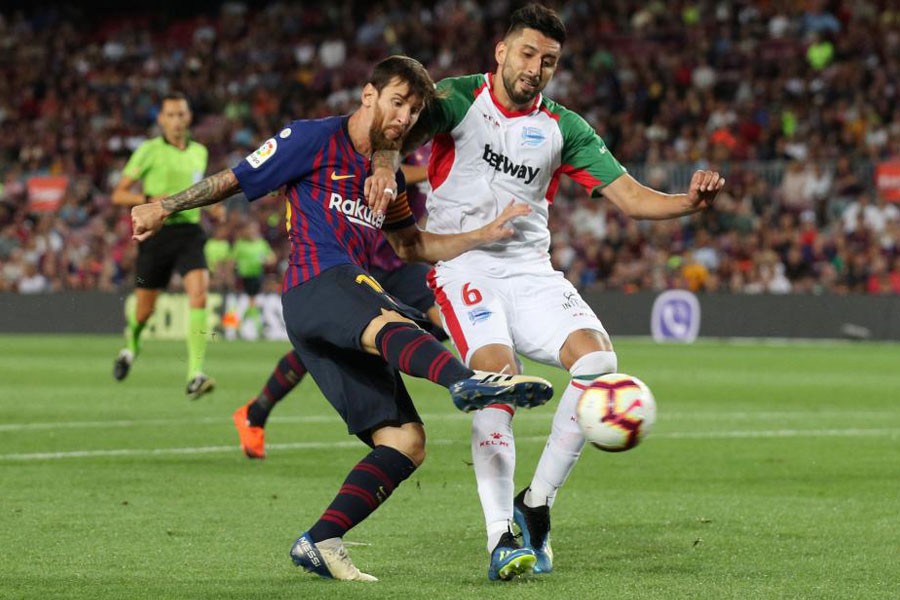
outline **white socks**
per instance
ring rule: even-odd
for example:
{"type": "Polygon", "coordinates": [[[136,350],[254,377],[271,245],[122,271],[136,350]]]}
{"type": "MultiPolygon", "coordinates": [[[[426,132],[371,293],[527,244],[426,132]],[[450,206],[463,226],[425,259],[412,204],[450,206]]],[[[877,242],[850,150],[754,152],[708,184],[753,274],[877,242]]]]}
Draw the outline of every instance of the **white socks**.
{"type": "Polygon", "coordinates": [[[515,448],[511,425],[514,407],[504,405],[495,407],[490,407],[474,412],[472,424],[472,454],[478,491],[484,514],[488,537],[488,553],[493,550],[503,533],[509,530],[513,516],[513,497],[515,493],[513,477],[515,469],[515,448]]]}
{"type": "Polygon", "coordinates": [[[570,370],[573,378],[563,393],[553,420],[550,434],[531,483],[524,499],[527,506],[553,506],[557,491],[564,483],[574,467],[584,446],[584,439],[575,418],[575,407],[586,384],[586,380],[577,378],[592,378],[601,374],[617,372],[617,355],[613,352],[594,352],[585,355],[575,362],[570,370]]]}
{"type": "MultiPolygon", "coordinates": [[[[512,428],[513,406],[498,405],[475,412],[473,417],[471,447],[478,492],[485,518],[488,552],[493,550],[503,533],[510,530],[513,517],[513,501],[516,491],[514,481],[516,455],[512,428]]],[[[575,420],[575,407],[585,385],[585,380],[576,378],[590,378],[617,371],[617,358],[615,352],[593,352],[582,357],[569,369],[573,378],[563,393],[553,418],[551,432],[525,498],[527,506],[553,505],[557,491],[564,483],[579,457],[585,441],[575,420]]]]}

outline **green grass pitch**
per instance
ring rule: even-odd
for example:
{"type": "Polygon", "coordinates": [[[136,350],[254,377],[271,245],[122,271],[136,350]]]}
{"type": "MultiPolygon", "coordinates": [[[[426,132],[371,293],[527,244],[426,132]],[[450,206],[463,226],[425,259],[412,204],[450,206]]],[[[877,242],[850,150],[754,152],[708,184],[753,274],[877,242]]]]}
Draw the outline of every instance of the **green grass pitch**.
{"type": "MultiPolygon", "coordinates": [[[[120,338],[80,336],[1,336],[0,341],[0,598],[232,599],[320,598],[475,599],[714,598],[897,598],[900,593],[900,344],[804,343],[776,344],[703,341],[693,345],[656,345],[646,340],[618,339],[620,370],[642,377],[654,391],[659,408],[657,427],[638,449],[617,455],[587,448],[553,509],[554,573],[510,583],[489,583],[482,519],[470,463],[468,417],[454,410],[444,389],[427,382],[408,380],[429,435],[429,458],[373,517],[348,534],[349,550],[358,566],[382,579],[370,585],[321,580],[294,568],[287,554],[293,539],[320,515],[347,471],[365,453],[308,379],[278,407],[268,426],[269,459],[253,463],[239,453],[230,413],[259,390],[286,343],[211,343],[207,367],[220,385],[212,395],[193,403],[184,397],[184,344],[148,341],[128,380],[117,384],[110,375],[120,338]]],[[[519,414],[517,490],[528,483],[548,431],[552,405],[519,414]]],[[[560,391],[567,381],[563,372],[528,363],[527,371],[549,377],[560,391]]]]}

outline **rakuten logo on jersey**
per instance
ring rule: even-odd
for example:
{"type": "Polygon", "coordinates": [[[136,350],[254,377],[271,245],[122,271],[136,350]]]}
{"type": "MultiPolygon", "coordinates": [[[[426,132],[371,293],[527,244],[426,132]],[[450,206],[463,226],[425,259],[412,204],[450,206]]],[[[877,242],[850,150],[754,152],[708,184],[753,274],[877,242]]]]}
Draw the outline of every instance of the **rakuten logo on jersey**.
{"type": "Polygon", "coordinates": [[[363,199],[352,200],[343,198],[340,194],[332,193],[329,201],[328,208],[336,210],[346,216],[347,220],[356,224],[375,229],[381,229],[385,218],[383,215],[376,218],[363,199]]]}
{"type": "Polygon", "coordinates": [[[483,159],[485,161],[498,172],[502,172],[514,177],[524,180],[526,184],[532,183],[541,169],[535,168],[523,163],[521,165],[513,162],[505,155],[493,151],[490,145],[486,144],[484,148],[483,159]]]}

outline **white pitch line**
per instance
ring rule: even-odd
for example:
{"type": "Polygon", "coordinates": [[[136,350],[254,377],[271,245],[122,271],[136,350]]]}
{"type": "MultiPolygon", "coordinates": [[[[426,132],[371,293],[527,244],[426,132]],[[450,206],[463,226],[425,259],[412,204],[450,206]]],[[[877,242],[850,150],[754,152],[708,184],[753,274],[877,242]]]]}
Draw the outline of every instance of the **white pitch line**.
{"type": "MultiPolygon", "coordinates": [[[[851,429],[830,429],[800,430],[796,429],[700,432],[661,432],[653,434],[654,439],[745,439],[811,437],[872,437],[877,436],[900,437],[900,428],[864,429],[853,428],[851,429]]],[[[177,448],[135,449],[80,450],[78,451],[5,454],[0,455],[0,461],[30,461],[80,458],[185,455],[225,453],[238,453],[237,445],[177,448]]],[[[309,450],[355,448],[364,448],[363,444],[355,439],[331,442],[308,442],[268,444],[267,450],[309,450]]],[[[427,444],[444,446],[470,444],[469,440],[430,439],[427,444]]],[[[524,436],[517,438],[518,442],[536,443],[546,441],[546,436],[524,436]]]]}
{"type": "MultiPolygon", "coordinates": [[[[885,411],[861,411],[857,410],[837,411],[811,411],[682,411],[663,414],[663,418],[668,421],[697,420],[779,420],[801,418],[842,418],[851,417],[866,420],[880,420],[896,417],[898,413],[885,411]]],[[[120,428],[203,425],[219,425],[230,423],[230,419],[219,417],[199,417],[183,419],[149,419],[41,422],[0,424],[0,432],[10,432],[64,429],[120,428]]],[[[313,424],[334,422],[340,424],[340,418],[336,415],[280,416],[272,417],[268,422],[275,423],[313,424]]],[[[426,414],[420,414],[427,425],[431,421],[461,420],[470,419],[469,415],[462,413],[426,414]]],[[[549,412],[538,409],[534,411],[519,412],[515,419],[549,419],[549,412]]]]}
{"type": "MultiPolygon", "coordinates": [[[[124,428],[154,426],[201,425],[205,424],[218,425],[230,423],[230,419],[219,417],[200,417],[202,418],[179,419],[144,419],[97,421],[74,421],[19,423],[0,424],[0,432],[30,431],[39,430],[69,429],[112,428],[124,428]]],[[[275,417],[270,420],[273,422],[288,422],[319,423],[340,420],[336,414],[332,416],[275,417]]]]}

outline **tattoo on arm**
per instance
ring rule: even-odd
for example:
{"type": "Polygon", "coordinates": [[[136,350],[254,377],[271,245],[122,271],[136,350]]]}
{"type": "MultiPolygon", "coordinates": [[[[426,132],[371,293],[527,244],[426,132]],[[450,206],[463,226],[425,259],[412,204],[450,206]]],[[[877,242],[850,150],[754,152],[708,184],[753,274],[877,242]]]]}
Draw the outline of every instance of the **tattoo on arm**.
{"type": "Polygon", "coordinates": [[[218,202],[236,193],[239,189],[239,185],[235,175],[231,169],[226,169],[204,179],[183,191],[172,195],[162,200],[163,208],[172,213],[213,204],[218,202]]]}
{"type": "Polygon", "coordinates": [[[395,149],[380,149],[373,153],[371,164],[372,171],[381,168],[386,168],[395,171],[399,168],[400,162],[400,153],[395,149]]]}

